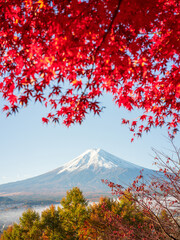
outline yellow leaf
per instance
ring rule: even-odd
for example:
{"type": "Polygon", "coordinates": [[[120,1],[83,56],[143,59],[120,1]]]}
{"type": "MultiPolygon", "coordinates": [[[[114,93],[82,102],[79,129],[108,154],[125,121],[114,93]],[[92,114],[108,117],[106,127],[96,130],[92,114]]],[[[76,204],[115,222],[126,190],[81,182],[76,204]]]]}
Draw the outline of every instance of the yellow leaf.
{"type": "Polygon", "coordinates": [[[44,73],[43,72],[40,76],[42,79],[44,77],[44,73]]]}
{"type": "Polygon", "coordinates": [[[39,0],[38,3],[40,4],[39,8],[43,8],[44,7],[44,3],[43,0],[39,0]]]}

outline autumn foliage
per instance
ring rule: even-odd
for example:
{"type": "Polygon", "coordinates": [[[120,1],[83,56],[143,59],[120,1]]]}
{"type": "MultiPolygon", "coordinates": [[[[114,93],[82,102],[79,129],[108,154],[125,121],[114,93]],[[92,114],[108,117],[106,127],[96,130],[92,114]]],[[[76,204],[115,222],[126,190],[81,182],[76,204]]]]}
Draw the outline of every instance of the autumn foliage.
{"type": "MultiPolygon", "coordinates": [[[[178,240],[180,237],[180,149],[179,149],[173,145],[174,149],[171,157],[167,154],[154,150],[155,154],[155,163],[160,170],[151,177],[151,181],[146,182],[143,177],[143,174],[139,175],[134,181],[126,190],[120,185],[112,183],[107,181],[108,185],[112,188],[113,194],[121,198],[125,198],[127,201],[131,201],[135,204],[141,209],[143,213],[149,220],[149,225],[153,232],[154,237],[150,236],[146,239],[171,239],[178,240]]],[[[141,231],[142,233],[145,231],[141,231]]]]}
{"type": "Polygon", "coordinates": [[[102,109],[100,102],[100,96],[108,92],[112,94],[114,101],[119,107],[123,107],[130,111],[141,108],[142,112],[137,121],[131,122],[123,118],[122,122],[130,125],[130,129],[140,136],[143,131],[148,132],[152,126],[162,126],[166,124],[175,134],[180,119],[179,114],[180,106],[179,99],[180,95],[179,66],[179,40],[180,9],[179,0],[112,0],[102,0],[98,1],[92,0],[66,0],[62,1],[52,0],[0,0],[0,7],[0,91],[5,103],[3,110],[9,115],[16,112],[22,107],[28,105],[30,101],[40,102],[48,108],[49,114],[41,120],[45,123],[51,121],[58,122],[61,116],[64,124],[68,126],[76,122],[81,123],[89,111],[99,115],[102,109]]]}
{"type": "Polygon", "coordinates": [[[124,191],[124,194],[117,200],[106,198],[101,198],[100,201],[93,204],[87,205],[87,201],[82,194],[82,193],[78,188],[74,188],[68,192],[65,198],[61,202],[64,206],[57,208],[53,205],[43,211],[41,215],[31,209],[29,209],[23,213],[18,224],[15,223],[7,228],[0,237],[1,240],[20,240],[18,239],[27,240],[69,240],[115,240],[140,240],[138,239],[147,240],[158,240],[179,239],[177,234],[178,234],[177,228],[171,229],[174,225],[169,218],[167,213],[163,212],[160,217],[163,226],[167,226],[177,237],[173,238],[168,238],[160,227],[158,223],[151,218],[151,215],[147,215],[147,211],[144,211],[131,193],[124,191]]]}
{"type": "Polygon", "coordinates": [[[117,201],[107,198],[101,198],[100,201],[91,205],[87,206],[87,201],[82,194],[82,193],[78,188],[74,188],[68,192],[65,198],[61,202],[64,206],[56,208],[53,205],[42,212],[41,216],[33,210],[29,209],[23,213],[18,224],[16,223],[5,230],[0,238],[2,240],[58,240],[110,240],[140,240],[138,239],[147,240],[165,240],[161,230],[158,226],[154,226],[153,222],[147,218],[143,211],[138,207],[130,194],[128,194],[129,198],[125,197],[122,197],[117,201]]]}

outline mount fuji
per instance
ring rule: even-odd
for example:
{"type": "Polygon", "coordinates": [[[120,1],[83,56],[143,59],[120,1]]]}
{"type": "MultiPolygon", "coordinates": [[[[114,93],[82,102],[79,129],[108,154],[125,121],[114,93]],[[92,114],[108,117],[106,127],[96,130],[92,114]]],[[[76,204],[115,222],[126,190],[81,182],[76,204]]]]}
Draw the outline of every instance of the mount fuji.
{"type": "MultiPolygon", "coordinates": [[[[71,161],[58,168],[54,170],[38,176],[24,180],[19,181],[0,185],[0,196],[7,195],[29,195],[33,194],[44,195],[54,195],[63,194],[69,189],[73,187],[77,186],[85,193],[90,193],[99,194],[103,193],[110,192],[110,188],[102,183],[101,179],[107,180],[126,186],[132,182],[139,174],[142,167],[121,159],[101,149],[90,149],[85,152],[71,161]]],[[[144,168],[144,174],[147,180],[150,175],[154,174],[153,170],[148,169],[144,168]]]]}

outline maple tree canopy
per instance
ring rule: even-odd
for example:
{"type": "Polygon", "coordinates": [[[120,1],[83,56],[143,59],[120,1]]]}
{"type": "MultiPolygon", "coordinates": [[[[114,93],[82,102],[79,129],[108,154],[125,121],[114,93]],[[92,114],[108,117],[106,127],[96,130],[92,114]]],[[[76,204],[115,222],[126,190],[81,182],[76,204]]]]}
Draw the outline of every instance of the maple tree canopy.
{"type": "Polygon", "coordinates": [[[115,102],[119,107],[124,107],[130,111],[134,109],[140,109],[144,112],[137,121],[122,120],[123,123],[129,123],[131,130],[141,135],[142,131],[149,131],[152,126],[161,126],[165,124],[176,133],[180,117],[180,88],[179,67],[180,59],[179,55],[180,43],[180,7],[179,0],[79,0],[0,0],[0,90],[2,98],[6,100],[3,109],[9,115],[33,100],[41,102],[46,106],[51,106],[51,111],[46,118],[42,118],[43,122],[48,123],[49,121],[58,122],[61,116],[64,124],[68,126],[75,122],[81,123],[88,112],[100,113],[102,109],[98,98],[108,92],[112,94],[115,102]]]}

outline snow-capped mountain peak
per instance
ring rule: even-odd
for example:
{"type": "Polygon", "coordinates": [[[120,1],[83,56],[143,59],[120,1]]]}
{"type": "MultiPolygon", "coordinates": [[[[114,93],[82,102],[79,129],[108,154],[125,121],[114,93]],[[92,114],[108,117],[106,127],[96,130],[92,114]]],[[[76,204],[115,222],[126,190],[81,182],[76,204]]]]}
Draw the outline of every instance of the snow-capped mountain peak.
{"type": "MultiPolygon", "coordinates": [[[[109,187],[102,183],[101,179],[107,179],[115,183],[121,184],[122,186],[126,186],[132,183],[139,174],[141,169],[141,167],[119,158],[101,149],[90,149],[85,152],[71,161],[58,168],[38,176],[17,182],[0,185],[0,193],[15,194],[17,193],[23,195],[27,193],[34,194],[43,194],[41,195],[47,194],[48,198],[51,192],[53,196],[56,195],[61,195],[71,188],[77,186],[84,192],[88,193],[99,194],[110,192],[109,187]]],[[[144,169],[144,175],[146,180],[148,180],[150,175],[154,175],[154,171],[148,169],[144,169]]]]}
{"type": "Polygon", "coordinates": [[[86,151],[82,154],[77,157],[71,161],[63,165],[59,171],[58,170],[58,174],[59,174],[66,171],[70,172],[77,171],[81,171],[83,170],[92,168],[92,169],[96,170],[100,168],[109,169],[120,167],[121,168],[130,168],[134,167],[138,168],[140,167],[126,161],[122,160],[107,152],[103,150],[98,148],[99,149],[90,149],[86,151]]]}

